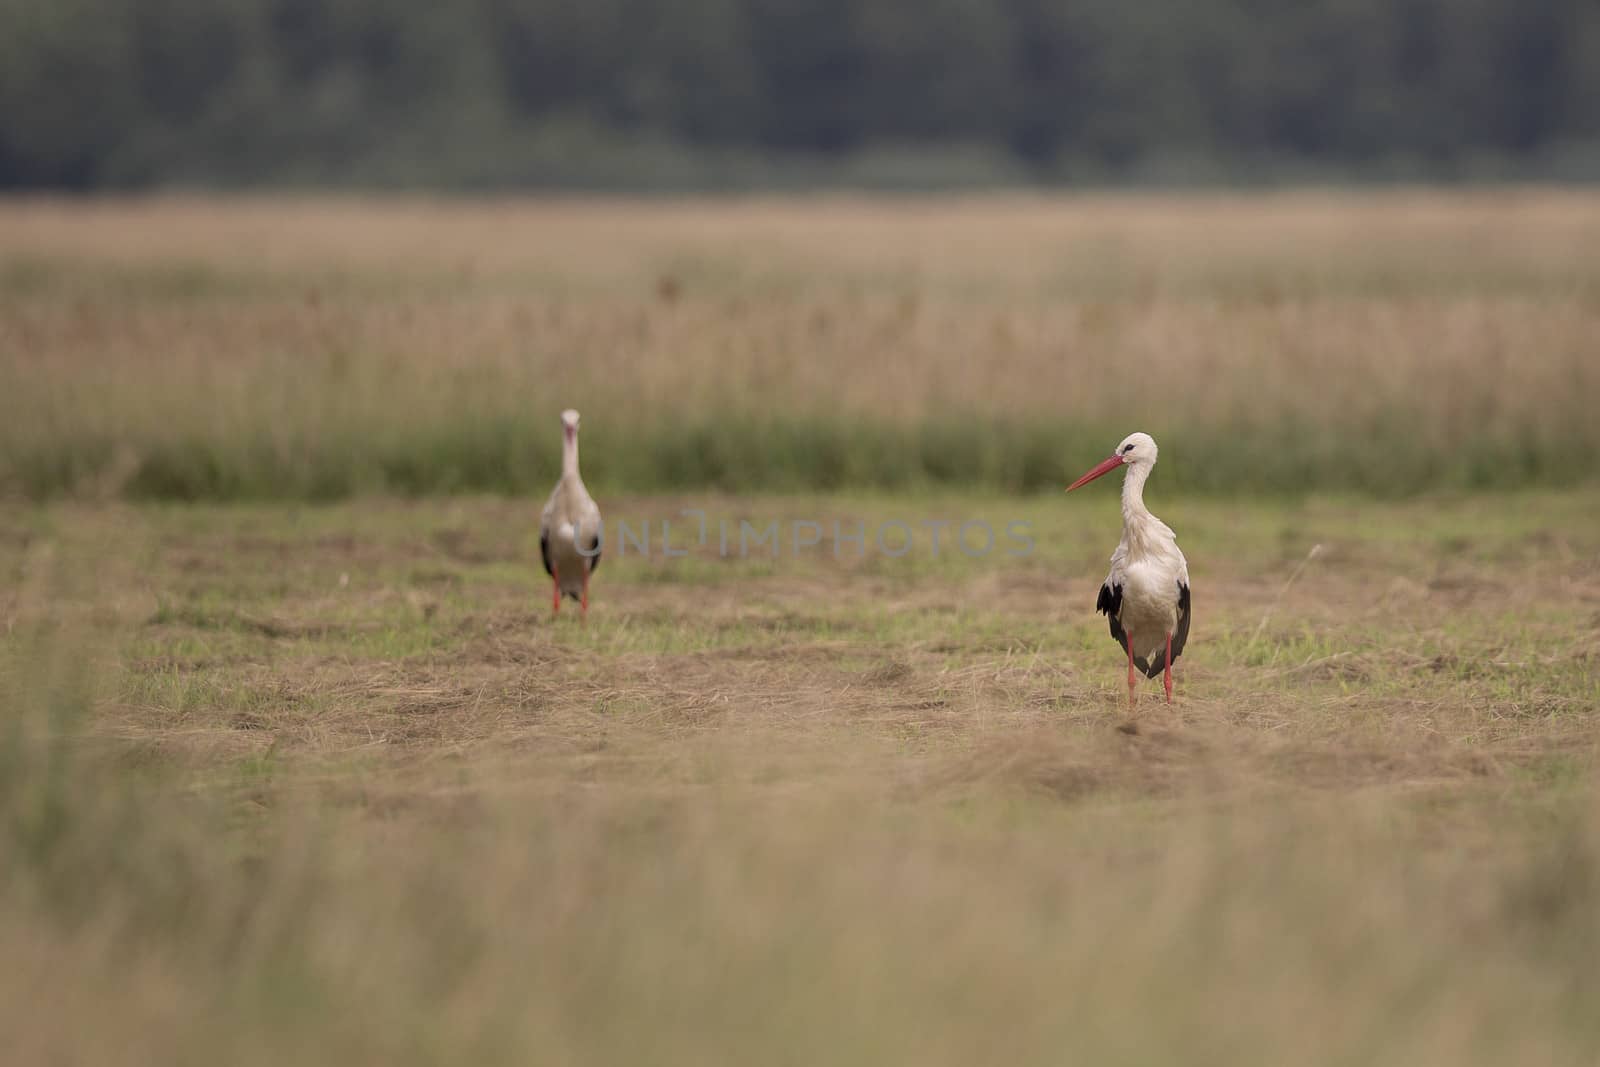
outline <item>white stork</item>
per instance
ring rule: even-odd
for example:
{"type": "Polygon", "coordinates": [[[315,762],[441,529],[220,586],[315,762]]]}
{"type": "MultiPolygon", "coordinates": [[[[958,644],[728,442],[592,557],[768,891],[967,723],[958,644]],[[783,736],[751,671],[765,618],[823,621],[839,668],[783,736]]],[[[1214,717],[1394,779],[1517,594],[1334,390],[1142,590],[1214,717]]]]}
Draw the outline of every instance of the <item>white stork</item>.
{"type": "Polygon", "coordinates": [[[1111,569],[1099,593],[1096,610],[1108,616],[1110,633],[1128,654],[1129,709],[1135,704],[1136,669],[1151,678],[1163,672],[1167,703],[1172,701],[1172,662],[1182,654],[1191,625],[1190,590],[1186,560],[1177,545],[1174,532],[1145,508],[1142,490],[1157,460],[1157,443],[1147,434],[1140,432],[1126,437],[1111,455],[1067,487],[1070,492],[1122,466],[1127,466],[1122,492],[1123,535],[1111,559],[1111,569]]]}
{"type": "Polygon", "coordinates": [[[600,562],[602,529],[599,509],[585,487],[579,472],[578,447],[579,412],[569,409],[562,412],[563,438],[563,471],[542,512],[540,532],[541,551],[544,567],[553,580],[552,614],[558,614],[562,595],[580,601],[582,616],[586,620],[589,578],[600,562]]]}

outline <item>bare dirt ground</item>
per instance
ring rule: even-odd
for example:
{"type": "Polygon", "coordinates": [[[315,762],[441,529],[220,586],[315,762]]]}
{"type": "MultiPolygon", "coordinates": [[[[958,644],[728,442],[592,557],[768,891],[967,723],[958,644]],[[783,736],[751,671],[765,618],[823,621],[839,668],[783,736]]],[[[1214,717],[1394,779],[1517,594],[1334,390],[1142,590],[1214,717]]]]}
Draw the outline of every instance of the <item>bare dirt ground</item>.
{"type": "MultiPolygon", "coordinates": [[[[613,512],[656,531],[650,557],[628,544],[601,565],[587,628],[571,602],[552,620],[542,573],[529,555],[530,507],[510,501],[359,504],[294,512],[190,508],[45,512],[6,530],[12,567],[25,569],[53,526],[112,541],[100,597],[129,628],[119,647],[125,673],[96,728],[196,768],[264,754],[290,762],[382,753],[401,762],[523,753],[551,774],[603,774],[641,749],[671,754],[698,737],[778,732],[801,742],[845,749],[880,747],[896,778],[942,789],[987,774],[1070,794],[1171,789],[1171,777],[1208,773],[1224,760],[1239,784],[1407,788],[1501,778],[1542,761],[1586,756],[1592,745],[1600,577],[1593,560],[1592,493],[1410,504],[1179,505],[1196,580],[1196,637],[1178,672],[1178,705],[1166,708],[1152,682],[1131,721],[1123,704],[1122,660],[1091,606],[1116,525],[1111,502],[985,498],[777,500],[761,503],[655,498],[621,501],[613,512]],[[969,556],[946,545],[935,559],[927,536],[900,559],[831,538],[832,523],[977,519],[1000,528],[1016,514],[1036,541],[1030,556],[969,556]],[[815,513],[826,539],[817,546],[717,550],[716,522],[756,514],[788,531],[795,518],[815,513]],[[676,518],[680,558],[663,556],[659,525],[694,504],[713,520],[706,548],[693,545],[695,520],[676,518]]],[[[12,619],[29,610],[24,582],[6,609],[12,619]]]]}

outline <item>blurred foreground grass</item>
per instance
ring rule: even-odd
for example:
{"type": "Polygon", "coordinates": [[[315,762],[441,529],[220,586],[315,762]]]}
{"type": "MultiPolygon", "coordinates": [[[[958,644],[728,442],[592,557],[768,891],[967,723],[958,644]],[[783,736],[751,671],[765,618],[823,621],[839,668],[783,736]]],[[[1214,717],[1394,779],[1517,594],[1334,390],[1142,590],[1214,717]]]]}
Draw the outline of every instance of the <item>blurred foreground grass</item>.
{"type": "Polygon", "coordinates": [[[1050,489],[1062,484],[1132,429],[1151,431],[1165,447],[1162,482],[1189,491],[1346,489],[1387,496],[1442,488],[1587,483],[1599,456],[1600,198],[1590,192],[1511,192],[1164,197],[823,199],[714,201],[13,201],[0,205],[0,486],[36,499],[76,493],[162,499],[333,499],[355,494],[543,490],[558,467],[554,414],[569,405],[586,412],[585,468],[592,485],[614,490],[1050,489]]]}
{"type": "Polygon", "coordinates": [[[600,570],[589,627],[549,619],[530,539],[536,500],[374,501],[318,508],[48,505],[0,515],[0,1059],[8,1063],[975,1063],[1578,1065],[1600,1056],[1595,960],[1600,949],[1600,812],[1594,804],[1600,536],[1595,493],[1468,494],[1409,503],[1168,501],[1157,509],[1181,530],[1196,580],[1196,627],[1173,710],[1146,702],[1135,734],[1122,733],[1121,660],[1090,607],[1117,518],[1110,490],[1098,503],[989,496],[613,499],[612,514],[659,523],[695,506],[715,517],[1026,520],[1038,545],[1034,556],[858,558],[822,547],[797,559],[613,555],[600,570]],[[1325,551],[1290,585],[1311,544],[1325,551]]]}

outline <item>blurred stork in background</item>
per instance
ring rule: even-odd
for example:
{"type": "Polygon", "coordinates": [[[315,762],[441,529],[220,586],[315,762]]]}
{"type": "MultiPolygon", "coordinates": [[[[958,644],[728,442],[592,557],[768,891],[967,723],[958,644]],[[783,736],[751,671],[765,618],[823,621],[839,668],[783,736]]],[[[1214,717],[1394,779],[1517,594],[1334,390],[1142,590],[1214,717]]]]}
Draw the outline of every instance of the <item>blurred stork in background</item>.
{"type": "Polygon", "coordinates": [[[589,578],[600,562],[602,527],[599,509],[585,487],[579,471],[578,448],[579,412],[569,408],[561,413],[563,432],[563,472],[541,514],[540,541],[543,564],[553,583],[552,614],[558,614],[562,597],[568,596],[580,602],[582,616],[586,622],[589,578]]]}
{"type": "Polygon", "coordinates": [[[1110,572],[1099,592],[1096,609],[1108,617],[1110,633],[1128,655],[1129,709],[1134,705],[1138,671],[1151,679],[1162,673],[1167,702],[1172,703],[1172,664],[1185,648],[1191,620],[1189,579],[1186,560],[1176,543],[1175,533],[1145,507],[1142,490],[1157,460],[1157,445],[1147,433],[1132,433],[1119,444],[1115,452],[1067,487],[1070,492],[1120,467],[1126,467],[1122,492],[1123,536],[1111,559],[1110,572]]]}

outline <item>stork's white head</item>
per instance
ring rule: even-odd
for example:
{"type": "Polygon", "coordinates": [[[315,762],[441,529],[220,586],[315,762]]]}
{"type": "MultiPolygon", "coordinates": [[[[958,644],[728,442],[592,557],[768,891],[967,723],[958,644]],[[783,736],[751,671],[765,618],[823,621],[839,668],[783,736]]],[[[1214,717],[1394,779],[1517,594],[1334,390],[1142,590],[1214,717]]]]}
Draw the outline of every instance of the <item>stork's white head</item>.
{"type": "Polygon", "coordinates": [[[1158,452],[1157,444],[1150,435],[1142,432],[1135,432],[1124,439],[1117,447],[1115,454],[1121,457],[1125,465],[1141,464],[1152,466],[1156,463],[1158,452]]]}
{"type": "Polygon", "coordinates": [[[579,412],[574,409],[566,409],[560,414],[563,427],[564,438],[569,441],[575,440],[579,429],[579,412]]]}
{"type": "Polygon", "coordinates": [[[1146,471],[1156,463],[1158,452],[1156,444],[1151,436],[1142,432],[1135,432],[1121,441],[1112,455],[1087,472],[1068,487],[1068,491],[1078,488],[1124,465],[1144,467],[1146,471]]]}

